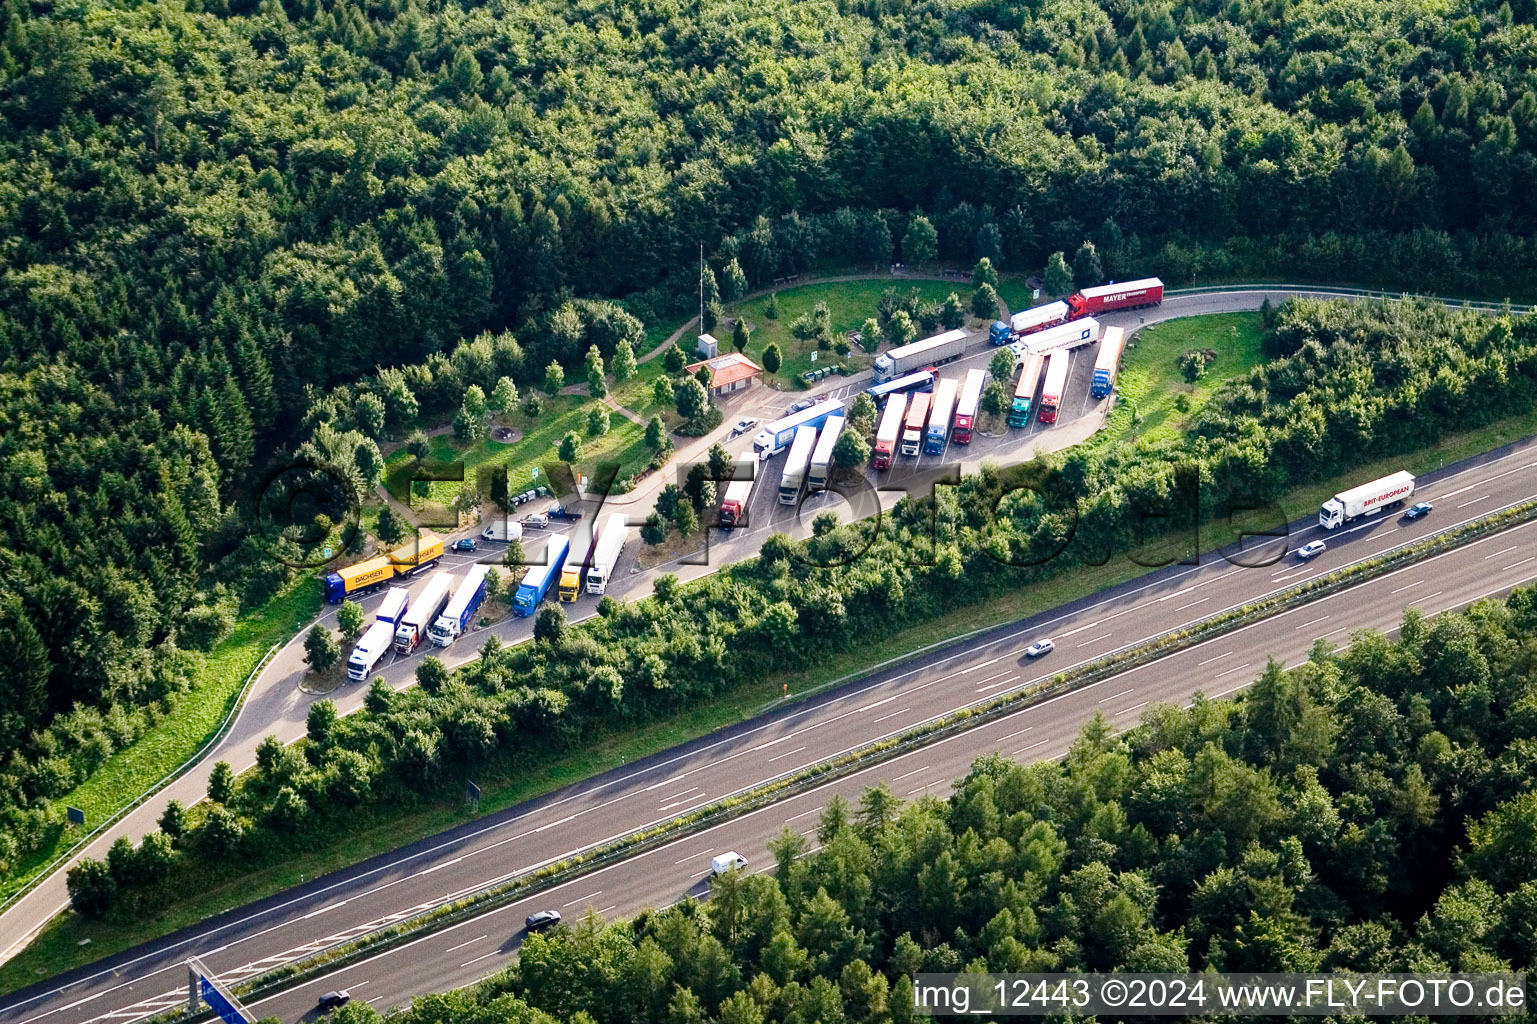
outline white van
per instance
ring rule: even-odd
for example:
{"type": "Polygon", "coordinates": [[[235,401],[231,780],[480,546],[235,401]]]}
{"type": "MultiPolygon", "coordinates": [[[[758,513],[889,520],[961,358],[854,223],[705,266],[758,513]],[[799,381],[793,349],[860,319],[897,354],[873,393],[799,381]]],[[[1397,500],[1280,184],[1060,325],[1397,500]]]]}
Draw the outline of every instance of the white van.
{"type": "Polygon", "coordinates": [[[712,875],[720,875],[730,871],[745,868],[748,863],[747,859],[735,851],[730,851],[712,858],[712,875]]]}

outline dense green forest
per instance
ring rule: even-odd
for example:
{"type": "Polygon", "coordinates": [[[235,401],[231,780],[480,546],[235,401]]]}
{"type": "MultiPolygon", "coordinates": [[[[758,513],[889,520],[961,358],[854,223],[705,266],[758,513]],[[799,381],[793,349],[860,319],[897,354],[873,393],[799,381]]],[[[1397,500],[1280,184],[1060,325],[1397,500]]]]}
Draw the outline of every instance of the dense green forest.
{"type": "Polygon", "coordinates": [[[1308,300],[1274,310],[1267,343],[1277,358],[1216,392],[1187,437],[1159,445],[1081,446],[1016,468],[989,467],[928,499],[905,498],[888,517],[839,526],[835,515],[818,516],[812,537],[801,543],[775,533],[755,560],[737,562],[687,587],[660,576],[652,598],[623,603],[604,597],[594,619],[571,626],[558,606],[546,604],[535,618],[534,642],[509,647],[487,640],[480,659],[451,674],[433,657],[418,670],[419,687],[398,691],[376,680],[361,712],[339,718],[329,701],[313,705],[306,742],[289,747],[268,736],[250,774],[233,781],[225,770],[210,788],[212,801],[184,814],[179,808],[136,852],[126,837],[105,861],[83,861],[69,873],[75,908],[88,916],[134,921],[211,877],[228,876],[334,840],[337,831],[457,790],[462,778],[490,762],[515,769],[625,726],[678,712],[749,682],[857,646],[952,609],[1126,552],[1158,531],[1276,500],[1291,486],[1334,477],[1353,464],[1423,447],[1445,434],[1532,407],[1537,398],[1537,321],[1450,311],[1437,304],[1308,300]]]}
{"type": "Polygon", "coordinates": [[[436,0],[3,0],[0,22],[0,626],[15,653],[0,665],[0,861],[29,844],[53,799],[146,727],[236,615],[269,597],[288,575],[249,535],[249,503],[275,460],[315,451],[367,485],[391,421],[325,401],[327,390],[367,376],[400,425],[430,409],[390,367],[437,367],[456,340],[516,334],[520,384],[555,358],[577,366],[587,345],[632,329],[609,311],[655,323],[688,309],[698,244],[721,271],[735,258],[753,286],[784,272],[903,259],[913,217],[931,219],[940,258],[1027,270],[1092,238],[1110,276],[1308,275],[1459,293],[1533,296],[1537,114],[1533,3],[1085,2],[861,2],[461,4],[436,0]]]}
{"type": "MultiPolygon", "coordinates": [[[[469,1024],[486,1021],[694,1024],[877,1024],[912,1021],[913,972],[1002,971],[1256,972],[1529,971],[1537,967],[1537,794],[1532,790],[1537,731],[1537,592],[1527,587],[1505,601],[1481,601],[1464,614],[1405,615],[1399,640],[1360,630],[1342,653],[1324,640],[1297,669],[1271,662],[1253,687],[1238,699],[1149,708],[1137,729],[1118,737],[1100,715],[1087,725],[1064,761],[1021,765],[994,754],[978,760],[947,801],[931,796],[904,803],[883,787],[867,790],[857,806],[829,799],[812,837],[786,827],[774,845],[774,872],[716,879],[706,904],[691,900],[612,924],[593,916],[524,940],[517,964],[471,990],[421,997],[396,1020],[404,1024],[469,1024]]],[[[377,1024],[382,1015],[357,1001],[331,1017],[338,1024],[377,1024]]]]}

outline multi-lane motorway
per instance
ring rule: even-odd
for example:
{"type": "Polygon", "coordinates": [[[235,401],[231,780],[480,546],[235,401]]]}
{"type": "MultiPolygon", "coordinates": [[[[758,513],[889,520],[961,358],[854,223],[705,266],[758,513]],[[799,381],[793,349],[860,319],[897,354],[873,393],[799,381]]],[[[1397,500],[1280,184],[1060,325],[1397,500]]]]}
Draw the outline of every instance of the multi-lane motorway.
{"type": "MultiPolygon", "coordinates": [[[[0,1001],[0,1024],[71,1024],[108,1020],[126,1024],[178,1003],[185,977],[180,963],[193,952],[232,982],[556,859],[972,703],[980,701],[1461,522],[1537,496],[1537,439],[1422,479],[1421,496],[1436,503],[1435,513],[1416,524],[1381,518],[1329,534],[1327,553],[1303,564],[1289,555],[1267,568],[1243,568],[1209,557],[1198,567],[1175,566],[1021,624],[1005,627],[786,710],[605,775],[249,907],[0,1001]],[[1035,663],[1024,658],[1023,647],[1040,635],[1055,638],[1057,651],[1035,663]]],[[[1440,612],[1537,577],[1537,547],[1520,527],[1280,615],[872,768],[862,774],[571,882],[528,902],[490,914],[252,1007],[294,1020],[310,1007],[319,990],[341,986],[382,1008],[420,993],[470,981],[500,967],[517,945],[522,917],[535,907],[618,915],[702,890],[711,853],[735,848],[763,867],[767,842],[785,823],[808,831],[829,794],[886,780],[899,796],[939,791],[975,757],[992,750],[1023,759],[1060,755],[1086,717],[1099,710],[1117,724],[1131,724],[1150,703],[1229,694],[1253,680],[1269,653],[1296,663],[1318,638],[1344,643],[1353,627],[1393,628],[1406,604],[1440,612]]],[[[1320,534],[1310,515],[1294,523],[1289,550],[1320,534]]]]}

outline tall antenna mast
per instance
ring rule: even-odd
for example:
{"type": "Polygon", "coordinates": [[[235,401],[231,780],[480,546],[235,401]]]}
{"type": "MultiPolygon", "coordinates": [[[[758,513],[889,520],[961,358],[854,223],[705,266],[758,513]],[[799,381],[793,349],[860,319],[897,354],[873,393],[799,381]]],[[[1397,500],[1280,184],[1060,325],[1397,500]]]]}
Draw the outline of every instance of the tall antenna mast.
{"type": "Polygon", "coordinates": [[[703,295],[703,277],[704,271],[702,240],[699,244],[699,268],[698,275],[699,297],[699,329],[703,332],[703,314],[704,310],[703,295]]]}

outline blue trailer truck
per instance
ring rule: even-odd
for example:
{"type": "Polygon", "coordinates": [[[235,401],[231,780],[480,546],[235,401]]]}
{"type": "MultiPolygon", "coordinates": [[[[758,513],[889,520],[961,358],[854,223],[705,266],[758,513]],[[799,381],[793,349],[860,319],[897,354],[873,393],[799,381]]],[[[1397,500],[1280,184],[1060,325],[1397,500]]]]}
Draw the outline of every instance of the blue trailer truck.
{"type": "Polygon", "coordinates": [[[556,535],[549,540],[543,565],[531,566],[515,593],[513,601],[513,613],[521,618],[533,615],[558,577],[566,559],[570,540],[563,535],[556,535]]]}
{"type": "Polygon", "coordinates": [[[478,564],[471,568],[454,593],[445,609],[429,628],[429,635],[435,647],[448,647],[466,631],[473,616],[485,597],[486,587],[486,576],[491,566],[478,564]]]}

